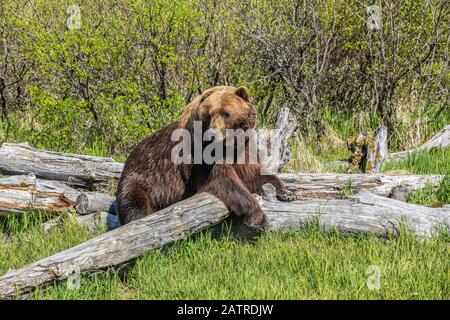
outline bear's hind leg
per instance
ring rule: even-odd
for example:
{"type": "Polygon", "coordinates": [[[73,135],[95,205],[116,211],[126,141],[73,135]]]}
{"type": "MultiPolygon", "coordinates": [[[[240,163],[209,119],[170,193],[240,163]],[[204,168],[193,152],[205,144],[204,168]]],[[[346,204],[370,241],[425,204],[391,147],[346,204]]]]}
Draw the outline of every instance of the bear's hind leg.
{"type": "Polygon", "coordinates": [[[119,219],[120,225],[124,225],[132,221],[137,220],[157,211],[151,204],[147,193],[145,190],[134,184],[134,185],[124,192],[119,192],[117,196],[117,211],[119,219]]]}

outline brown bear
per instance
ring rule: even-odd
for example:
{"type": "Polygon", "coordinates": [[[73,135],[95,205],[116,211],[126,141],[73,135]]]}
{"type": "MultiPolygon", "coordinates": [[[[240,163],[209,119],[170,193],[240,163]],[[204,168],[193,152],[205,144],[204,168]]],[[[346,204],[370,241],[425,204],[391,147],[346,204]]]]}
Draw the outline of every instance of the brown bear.
{"type": "MultiPolygon", "coordinates": [[[[237,88],[225,86],[211,88],[195,98],[186,108],[179,120],[170,124],[146,138],[136,146],[127,159],[119,182],[117,194],[117,209],[119,220],[121,225],[140,218],[178,202],[199,192],[207,192],[222,200],[229,210],[234,214],[243,218],[245,224],[254,229],[259,230],[268,228],[268,223],[266,218],[253,194],[262,194],[262,184],[271,183],[276,188],[278,199],[284,201],[289,201],[295,198],[292,193],[288,192],[279,178],[273,175],[261,175],[261,164],[237,164],[222,162],[207,164],[203,162],[199,164],[186,163],[176,164],[171,160],[172,149],[180,142],[172,140],[172,133],[177,129],[182,128],[187,130],[193,134],[194,122],[199,120],[202,125],[202,130],[215,129],[225,134],[225,129],[239,129],[246,130],[255,128],[256,112],[250,101],[248,90],[244,87],[237,88]]],[[[209,143],[201,141],[201,147],[205,148],[209,143]]],[[[193,148],[194,140],[189,147],[193,148]]]]}

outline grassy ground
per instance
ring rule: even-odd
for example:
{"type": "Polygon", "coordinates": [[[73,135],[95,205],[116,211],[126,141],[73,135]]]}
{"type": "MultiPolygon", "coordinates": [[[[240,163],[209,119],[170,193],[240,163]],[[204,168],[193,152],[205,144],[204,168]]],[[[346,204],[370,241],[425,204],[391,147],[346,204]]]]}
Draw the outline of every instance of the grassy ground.
{"type": "MultiPolygon", "coordinates": [[[[444,234],[426,242],[420,242],[405,231],[398,237],[383,239],[371,236],[348,237],[335,232],[324,233],[313,224],[298,232],[282,233],[267,233],[253,241],[242,243],[227,237],[216,239],[208,232],[178,242],[161,250],[147,253],[131,264],[99,273],[82,275],[80,289],[68,289],[66,282],[59,282],[44,290],[40,290],[33,295],[34,299],[214,299],[416,299],[448,299],[450,291],[449,264],[450,259],[449,236],[444,234]],[[367,282],[372,275],[370,265],[380,270],[380,289],[368,289],[367,282]]],[[[12,233],[12,243],[0,246],[0,273],[4,273],[8,268],[15,268],[39,258],[85,240],[90,237],[84,230],[68,222],[63,228],[45,236],[36,222],[21,221],[20,225],[28,227],[18,229],[15,222],[9,221],[12,233]]]]}
{"type": "MultiPolygon", "coordinates": [[[[322,232],[313,224],[300,231],[285,233],[267,233],[252,241],[239,242],[229,237],[215,238],[208,231],[175,243],[160,250],[150,252],[128,264],[117,268],[82,275],[80,289],[69,289],[65,281],[57,282],[46,288],[41,288],[32,295],[32,299],[176,299],[181,298],[204,299],[252,299],[450,299],[450,236],[446,232],[428,241],[418,241],[406,231],[402,231],[399,237],[380,238],[372,236],[345,236],[336,231],[322,232]],[[367,282],[374,278],[373,270],[380,271],[380,287],[369,289],[367,282]]],[[[0,217],[0,275],[85,241],[102,232],[91,233],[67,219],[63,225],[46,235],[41,226],[50,216],[43,212],[30,212],[20,216],[0,217]]],[[[450,202],[450,149],[421,153],[396,163],[388,163],[383,168],[383,172],[393,173],[446,174],[447,177],[439,188],[427,188],[420,192],[413,192],[410,202],[427,205],[441,205],[450,202]]],[[[349,157],[343,138],[354,133],[352,127],[336,120],[335,129],[330,125],[326,143],[313,146],[301,140],[294,141],[293,149],[295,156],[287,168],[295,171],[324,172],[337,169],[326,166],[326,162],[349,157]],[[336,130],[340,125],[342,130],[337,135],[336,130]]],[[[107,156],[104,146],[94,144],[82,153],[107,156]]],[[[27,136],[21,136],[18,129],[9,140],[25,141],[27,136]]],[[[425,135],[422,141],[442,127],[440,122],[438,126],[425,135]]],[[[123,155],[115,158],[121,162],[125,159],[123,155]]],[[[50,144],[37,147],[50,148],[50,144]]]]}
{"type": "MultiPolygon", "coordinates": [[[[316,225],[312,224],[303,230],[289,233],[267,233],[252,241],[239,242],[229,237],[215,238],[208,231],[153,252],[149,252],[132,263],[110,270],[82,275],[80,289],[69,289],[66,281],[58,282],[45,289],[40,289],[32,295],[32,299],[176,299],[180,298],[205,299],[413,299],[448,299],[450,295],[450,236],[445,232],[429,241],[418,241],[406,231],[402,231],[399,237],[380,238],[373,236],[345,236],[336,231],[326,232],[320,231],[316,225]],[[374,277],[373,270],[380,270],[380,289],[368,289],[367,282],[374,277]]],[[[42,212],[35,212],[0,219],[0,274],[73,246],[95,236],[67,219],[62,226],[47,234],[42,231],[42,224],[49,216],[42,212]]],[[[444,150],[409,158],[396,164],[387,164],[384,169],[388,171],[419,173],[449,173],[450,150],[444,150]]],[[[450,195],[448,176],[439,189],[428,188],[422,192],[413,193],[411,202],[431,205],[437,201],[449,203],[450,195]]]]}

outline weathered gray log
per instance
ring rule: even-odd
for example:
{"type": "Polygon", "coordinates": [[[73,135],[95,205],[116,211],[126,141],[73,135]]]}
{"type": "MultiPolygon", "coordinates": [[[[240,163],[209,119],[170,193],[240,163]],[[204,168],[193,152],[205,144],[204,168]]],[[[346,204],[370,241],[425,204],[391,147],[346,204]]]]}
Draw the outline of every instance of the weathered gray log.
{"type": "MultiPolygon", "coordinates": [[[[285,183],[287,189],[304,198],[337,198],[342,197],[343,190],[355,193],[362,189],[367,189],[378,195],[384,196],[388,196],[393,188],[401,185],[409,190],[420,190],[427,186],[438,187],[443,179],[445,175],[400,175],[396,176],[384,175],[346,174],[302,174],[280,173],[276,175],[285,183]]],[[[85,214],[108,210],[115,198],[111,196],[98,193],[82,193],[77,199],[75,207],[78,213],[85,214]]]]}
{"type": "MultiPolygon", "coordinates": [[[[229,215],[228,211],[221,201],[208,194],[197,194],[190,198],[146,217],[96,237],[82,244],[16,270],[11,271],[0,278],[0,299],[10,299],[26,295],[40,285],[46,284],[57,279],[65,279],[74,270],[78,272],[109,267],[134,259],[149,250],[157,248],[199,231],[217,223],[229,215]]],[[[263,187],[267,195],[263,198],[257,197],[267,216],[272,230],[298,229],[312,221],[317,221],[324,230],[335,227],[345,232],[352,233],[368,232],[378,234],[385,234],[389,232],[397,232],[402,223],[419,237],[429,237],[440,224],[449,228],[450,216],[448,211],[409,204],[399,201],[378,196],[364,190],[348,199],[332,200],[317,199],[291,202],[280,202],[276,200],[273,186],[267,185],[263,187]]]]}
{"type": "MultiPolygon", "coordinates": [[[[89,192],[83,193],[57,181],[38,179],[32,174],[20,176],[13,176],[5,178],[0,178],[0,210],[4,213],[17,213],[27,209],[45,209],[50,211],[61,210],[75,205],[77,212],[81,214],[87,214],[99,211],[107,211],[115,197],[99,193],[89,192]]],[[[354,192],[364,188],[369,189],[377,195],[387,196],[395,186],[402,185],[411,190],[424,188],[426,185],[439,186],[444,176],[440,175],[406,175],[392,176],[388,175],[340,174],[297,174],[281,173],[277,175],[284,181],[288,189],[305,198],[317,198],[321,197],[332,198],[340,197],[342,191],[350,188],[354,192]]]]}
{"type": "MultiPolygon", "coordinates": [[[[92,232],[105,228],[108,214],[107,212],[99,212],[97,213],[91,213],[84,216],[77,215],[73,217],[79,225],[85,227],[92,232]]],[[[259,198],[260,202],[265,209],[270,220],[276,224],[271,227],[277,230],[281,225],[277,216],[278,212],[284,208],[283,203],[275,204],[277,207],[270,208],[270,204],[276,202],[275,199],[271,199],[271,191],[266,191],[266,195],[262,201],[260,196],[259,198]],[[267,204],[264,200],[270,201],[267,204]]],[[[61,218],[57,217],[44,223],[44,231],[47,232],[61,224],[61,218]]],[[[430,207],[433,213],[440,215],[440,216],[444,214],[450,217],[450,205],[444,205],[441,207],[430,207]]],[[[249,229],[242,225],[237,226],[233,226],[233,231],[235,232],[237,237],[246,238],[249,233],[249,229]]],[[[302,201],[304,205],[308,203],[316,204],[318,208],[329,203],[327,200],[323,201],[314,199],[305,199],[300,201],[302,201]]],[[[385,201],[385,198],[378,196],[378,198],[371,197],[373,201],[385,201]]],[[[402,199],[393,199],[404,202],[402,199]]],[[[423,206],[419,206],[420,210],[422,210],[423,206]]],[[[267,186],[263,188],[267,190],[267,186]]],[[[294,228],[297,224],[293,224],[294,228]]],[[[367,192],[364,189],[363,192],[367,192]]],[[[280,215],[280,219],[283,219],[280,215]]],[[[294,216],[292,219],[296,219],[294,216]]]]}
{"type": "Polygon", "coordinates": [[[27,175],[5,177],[0,179],[0,215],[5,215],[11,213],[19,213],[27,209],[44,209],[50,211],[58,211],[66,209],[74,205],[76,198],[79,194],[78,191],[60,182],[56,181],[45,180],[37,179],[35,175],[31,173],[27,175]]]}
{"type": "Polygon", "coordinates": [[[95,193],[85,192],[87,193],[82,193],[77,197],[75,207],[76,211],[80,214],[83,215],[100,211],[108,211],[109,208],[112,202],[114,201],[115,197],[100,193],[95,193]]]}
{"type": "Polygon", "coordinates": [[[403,185],[410,190],[418,190],[423,189],[427,185],[435,187],[439,186],[444,178],[444,175],[388,175],[378,174],[374,175],[358,174],[335,174],[331,173],[321,174],[303,174],[281,173],[277,175],[285,184],[288,189],[305,198],[318,198],[322,197],[329,198],[335,198],[342,194],[343,191],[349,189],[354,193],[362,189],[367,189],[376,194],[382,196],[387,196],[393,188],[399,185],[403,185]]]}
{"type": "Polygon", "coordinates": [[[36,149],[31,147],[26,143],[14,144],[8,143],[4,143],[0,148],[0,172],[7,174],[25,174],[29,172],[34,173],[37,177],[52,180],[63,181],[75,186],[84,186],[92,184],[99,184],[106,183],[110,180],[119,178],[124,165],[116,162],[112,158],[97,157],[55,152],[36,149]]]}
{"type": "Polygon", "coordinates": [[[11,271],[0,278],[0,299],[10,299],[21,296],[30,292],[37,286],[58,279],[65,279],[72,270],[82,271],[110,267],[134,259],[149,250],[157,248],[190,235],[217,223],[229,215],[228,210],[218,199],[206,194],[198,194],[192,197],[146,217],[109,232],[105,233],[86,242],[57,254],[26,266],[21,269],[11,271]]]}
{"type": "Polygon", "coordinates": [[[266,195],[262,198],[258,197],[261,206],[267,214],[273,230],[298,229],[307,223],[316,220],[324,230],[336,228],[346,233],[368,233],[382,235],[389,233],[396,233],[400,228],[401,223],[418,237],[423,238],[432,236],[440,225],[450,230],[450,211],[446,208],[434,208],[418,205],[409,204],[398,200],[382,197],[363,189],[356,194],[347,199],[309,199],[290,202],[279,202],[276,198],[273,186],[265,184],[264,189],[266,195]]]}
{"type": "MultiPolygon", "coordinates": [[[[438,187],[444,178],[444,175],[400,175],[396,176],[384,175],[346,174],[302,174],[280,173],[276,175],[285,183],[287,189],[304,198],[341,198],[344,191],[350,191],[355,193],[362,189],[367,189],[378,195],[384,196],[388,196],[392,189],[398,186],[402,186],[411,191],[423,189],[425,186],[438,187]]],[[[83,214],[87,214],[102,211],[108,211],[115,198],[111,196],[98,193],[82,193],[77,199],[75,207],[78,213],[83,214]]]]}
{"type": "MultiPolygon", "coordinates": [[[[90,213],[85,215],[79,215],[71,216],[78,224],[87,228],[91,232],[93,232],[103,228],[106,226],[106,221],[108,213],[106,212],[98,212],[94,213],[90,213]]],[[[45,222],[43,225],[44,232],[47,233],[51,230],[58,226],[62,223],[61,217],[57,217],[45,222]]]]}
{"type": "Polygon", "coordinates": [[[426,142],[419,147],[418,148],[406,151],[392,153],[388,157],[390,160],[395,161],[401,160],[418,151],[430,150],[434,149],[445,148],[450,146],[450,125],[447,125],[441,130],[426,142]]]}

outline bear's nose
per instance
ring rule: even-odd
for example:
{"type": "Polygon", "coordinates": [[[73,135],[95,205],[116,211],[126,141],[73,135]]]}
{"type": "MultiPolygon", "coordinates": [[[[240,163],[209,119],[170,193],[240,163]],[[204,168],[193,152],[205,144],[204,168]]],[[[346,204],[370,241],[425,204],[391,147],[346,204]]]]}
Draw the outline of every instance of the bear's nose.
{"type": "Polygon", "coordinates": [[[221,117],[217,116],[215,118],[214,116],[211,122],[211,126],[210,127],[219,131],[224,135],[226,131],[226,128],[225,123],[221,117]]]}

